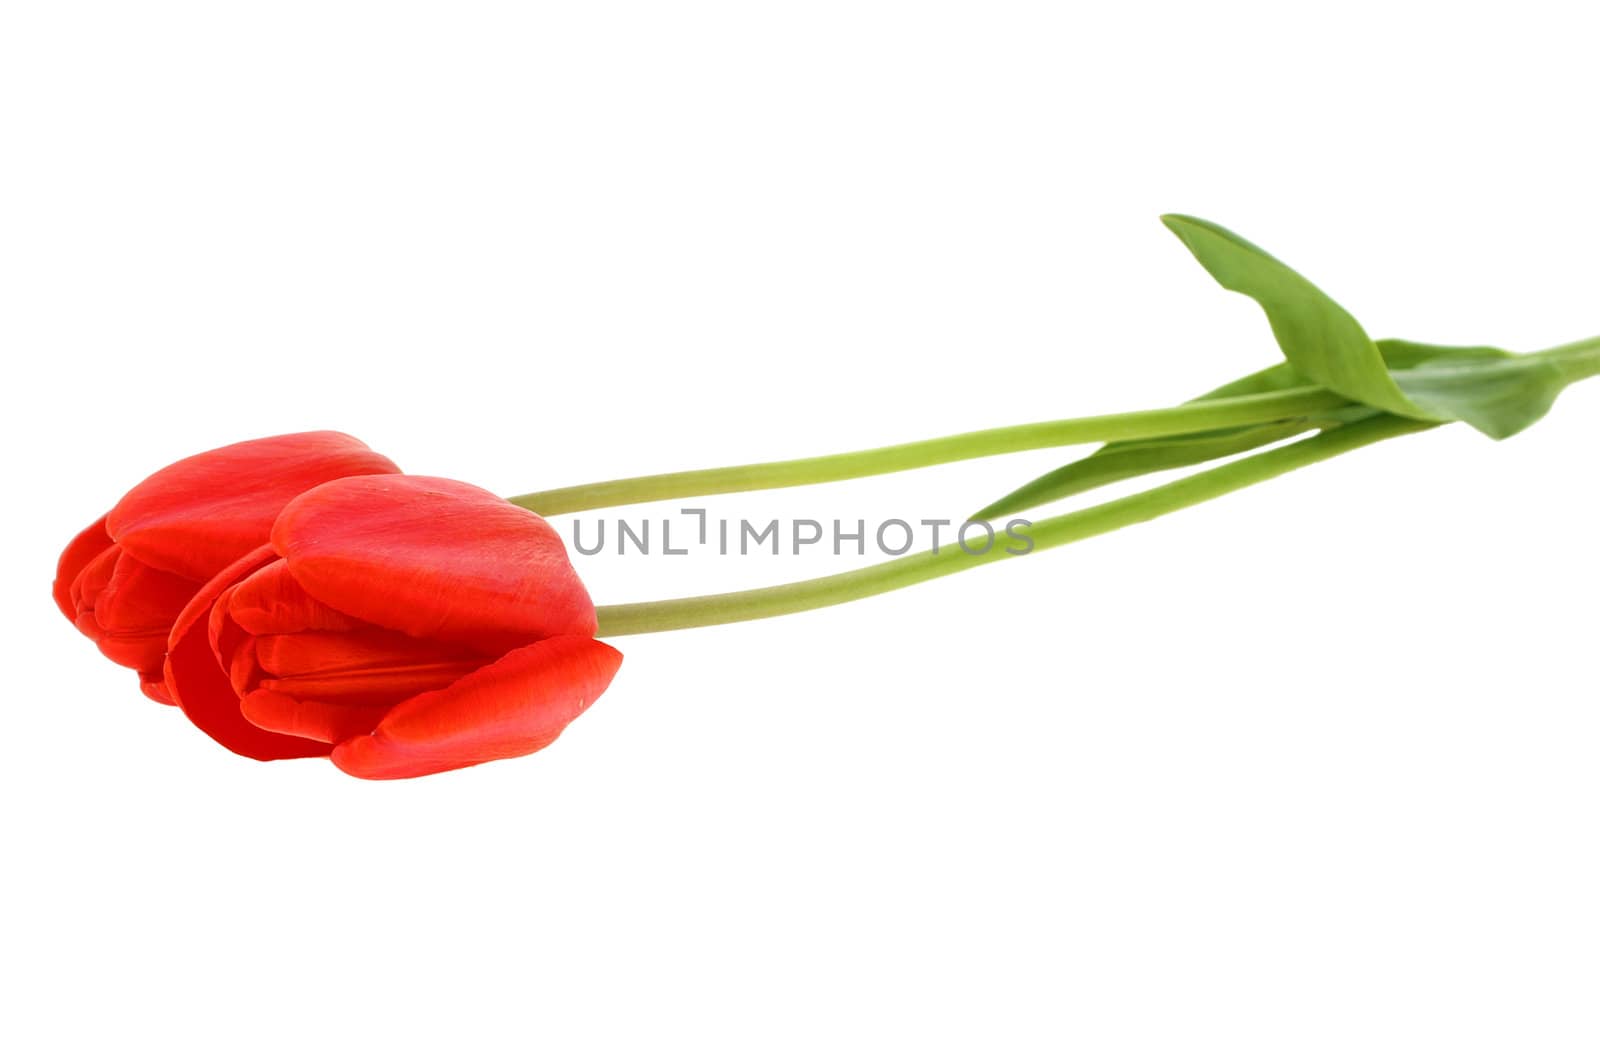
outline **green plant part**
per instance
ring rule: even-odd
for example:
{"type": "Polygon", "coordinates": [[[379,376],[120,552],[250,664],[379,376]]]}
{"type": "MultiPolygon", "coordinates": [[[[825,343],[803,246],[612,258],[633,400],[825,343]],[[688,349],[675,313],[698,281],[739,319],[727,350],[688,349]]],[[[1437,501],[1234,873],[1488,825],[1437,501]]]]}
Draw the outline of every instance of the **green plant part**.
{"type": "Polygon", "coordinates": [[[1600,373],[1600,337],[1522,356],[1491,347],[1440,347],[1399,340],[1373,341],[1353,316],[1291,268],[1219,225],[1172,214],[1162,219],[1222,286],[1253,298],[1264,310],[1286,360],[1171,408],[1005,427],[858,452],[624,479],[520,496],[510,500],[546,515],[637,502],[826,482],[1030,449],[1099,441],[1107,446],[1023,486],[977,513],[976,519],[1001,516],[1147,473],[1235,459],[1147,490],[1031,523],[1025,536],[1006,529],[993,549],[978,554],[936,550],[813,580],[717,595],[598,607],[600,633],[612,636],[744,621],[834,605],[1116,530],[1200,503],[1365,446],[1461,420],[1494,439],[1508,438],[1545,416],[1564,386],[1600,373]]]}
{"type": "Polygon", "coordinates": [[[1207,393],[1192,402],[1277,393],[1314,383],[1351,400],[1352,406],[1252,426],[1110,443],[1089,456],[1046,473],[976,512],[972,518],[987,520],[1040,506],[1092,489],[1155,472],[1183,468],[1276,444],[1310,431],[1329,429],[1383,412],[1434,423],[1463,421],[1496,440],[1516,435],[1546,415],[1565,386],[1598,371],[1595,340],[1523,356],[1493,347],[1446,347],[1399,340],[1372,341],[1355,318],[1308,280],[1248,241],[1215,224],[1182,215],[1168,215],[1163,220],[1221,285],[1254,299],[1266,313],[1286,361],[1207,393]]]}
{"type": "Polygon", "coordinates": [[[1222,287],[1248,296],[1262,307],[1287,361],[1307,380],[1359,403],[1405,417],[1438,422],[1463,421],[1496,440],[1512,436],[1542,418],[1569,379],[1546,353],[1521,357],[1490,347],[1444,348],[1391,340],[1381,345],[1371,339],[1354,317],[1309,281],[1261,249],[1220,226],[1184,215],[1168,215],[1162,219],[1222,287]]]}

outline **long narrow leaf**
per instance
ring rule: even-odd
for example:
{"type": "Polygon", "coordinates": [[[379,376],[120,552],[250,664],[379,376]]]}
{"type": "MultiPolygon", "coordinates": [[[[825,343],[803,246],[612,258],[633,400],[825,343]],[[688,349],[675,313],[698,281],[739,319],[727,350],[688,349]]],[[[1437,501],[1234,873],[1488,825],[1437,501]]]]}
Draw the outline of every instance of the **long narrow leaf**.
{"type": "Polygon", "coordinates": [[[972,515],[971,520],[985,522],[1121,481],[1161,471],[1177,469],[1243,453],[1338,423],[1331,419],[1298,418],[1240,429],[1110,445],[1091,455],[1047,473],[972,515]]]}
{"type": "MultiPolygon", "coordinates": [[[[976,512],[972,520],[989,520],[1049,503],[1103,486],[1155,472],[1181,468],[1243,453],[1317,429],[1347,422],[1347,416],[1314,415],[1231,429],[1106,444],[1086,457],[1053,470],[976,512]]],[[[1310,382],[1286,361],[1238,379],[1190,400],[1190,402],[1255,395],[1306,386],[1310,382]]]]}

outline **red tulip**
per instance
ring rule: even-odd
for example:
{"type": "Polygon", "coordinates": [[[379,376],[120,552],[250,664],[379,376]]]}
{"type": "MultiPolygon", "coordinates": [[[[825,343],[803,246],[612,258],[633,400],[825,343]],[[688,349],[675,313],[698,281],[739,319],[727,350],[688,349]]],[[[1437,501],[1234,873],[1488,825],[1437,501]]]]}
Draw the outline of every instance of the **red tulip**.
{"type": "Polygon", "coordinates": [[[268,543],[220,573],[198,593],[173,628],[165,674],[169,687],[190,719],[229,749],[259,759],[329,755],[340,770],[365,778],[413,777],[531,753],[544,747],[604,691],[620,664],[621,653],[594,639],[596,612],[557,535],[543,519],[467,483],[417,476],[368,476],[343,479],[310,489],[283,509],[268,543]]]}
{"type": "Polygon", "coordinates": [[[282,507],[305,489],[343,476],[399,472],[394,464],[350,436],[334,432],[308,432],[239,443],[186,458],[148,477],[70,543],[60,558],[52,592],[61,611],[114,662],[137,670],[144,693],[161,702],[172,702],[162,677],[170,626],[203,583],[265,541],[282,507]]]}

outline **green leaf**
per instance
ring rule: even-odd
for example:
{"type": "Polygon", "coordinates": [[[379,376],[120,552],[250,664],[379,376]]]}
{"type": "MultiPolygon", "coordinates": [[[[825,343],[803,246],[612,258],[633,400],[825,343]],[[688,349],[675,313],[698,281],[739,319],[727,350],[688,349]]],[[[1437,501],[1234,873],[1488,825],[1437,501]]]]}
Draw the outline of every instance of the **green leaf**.
{"type": "MultiPolygon", "coordinates": [[[[1431,409],[1445,410],[1459,404],[1461,415],[1471,414],[1479,430],[1500,440],[1535,422],[1546,413],[1569,378],[1556,366],[1491,347],[1448,347],[1384,339],[1376,344],[1392,377],[1431,409]]],[[[1106,444],[1090,455],[1044,474],[975,513],[971,520],[991,520],[1139,476],[1191,466],[1256,450],[1307,432],[1334,428],[1377,413],[1368,406],[1353,405],[1345,410],[1268,422],[1253,426],[1106,444]]],[[[1189,402],[1263,394],[1307,385],[1307,378],[1285,361],[1223,385],[1189,402]]]]}
{"type": "Polygon", "coordinates": [[[1445,347],[1398,340],[1378,341],[1394,378],[1410,398],[1442,420],[1464,421],[1494,439],[1505,439],[1529,427],[1546,415],[1569,380],[1557,364],[1489,347],[1445,347]]]}
{"type": "Polygon", "coordinates": [[[1405,395],[1389,373],[1379,349],[1352,315],[1302,276],[1246,240],[1213,223],[1182,215],[1165,215],[1162,220],[1221,286],[1250,297],[1260,304],[1288,361],[1312,382],[1367,405],[1409,417],[1436,420],[1405,395]]]}
{"type": "MultiPolygon", "coordinates": [[[[1155,472],[1181,468],[1245,452],[1313,430],[1345,423],[1349,419],[1340,412],[1277,420],[1245,427],[1105,444],[1085,458],[1067,464],[1028,483],[972,515],[972,520],[989,520],[1039,506],[1103,486],[1155,472]]],[[[1188,402],[1258,395],[1306,386],[1310,382],[1290,364],[1282,362],[1209,391],[1188,402]]]]}
{"type": "Polygon", "coordinates": [[[1600,355],[1593,340],[1525,357],[1492,347],[1446,347],[1395,340],[1373,341],[1349,313],[1300,275],[1248,241],[1212,223],[1182,215],[1164,215],[1163,220],[1222,286],[1251,297],[1263,307],[1287,360],[1208,392],[1192,401],[1257,395],[1314,384],[1344,396],[1356,404],[1343,410],[1223,430],[1113,443],[1036,479],[977,512],[973,520],[993,519],[1147,473],[1181,468],[1265,447],[1308,431],[1328,429],[1386,411],[1425,421],[1464,421],[1494,439],[1504,439],[1528,427],[1546,414],[1565,385],[1600,372],[1600,355]]]}
{"type": "MultiPolygon", "coordinates": [[[[1245,428],[1107,445],[1089,456],[1059,468],[1036,479],[972,515],[970,520],[985,521],[1015,513],[1114,483],[1155,472],[1177,469],[1235,455],[1292,438],[1317,428],[1331,427],[1339,422],[1331,418],[1302,417],[1245,428]]],[[[1371,408],[1355,407],[1370,414],[1371,408]]]]}
{"type": "MultiPolygon", "coordinates": [[[[1489,347],[1450,347],[1384,339],[1376,342],[1390,374],[1411,394],[1433,410],[1459,409],[1461,415],[1450,420],[1468,420],[1492,438],[1503,439],[1540,420],[1572,378],[1558,364],[1489,347]]],[[[1261,448],[1310,431],[1338,427],[1377,413],[1370,407],[1355,405],[1346,409],[1232,429],[1106,444],[1090,455],[1046,473],[974,514],[972,520],[991,520],[1141,475],[1191,466],[1261,448]]],[[[1306,385],[1307,380],[1287,361],[1226,384],[1189,402],[1254,395],[1306,385]]]]}
{"type": "Polygon", "coordinates": [[[1449,348],[1395,341],[1373,342],[1353,316],[1305,278],[1258,247],[1216,224],[1184,215],[1166,215],[1162,219],[1220,284],[1261,304],[1287,361],[1314,383],[1372,407],[1413,418],[1437,421],[1462,421],[1495,439],[1503,439],[1525,429],[1547,413],[1567,379],[1557,366],[1488,347],[1449,348]]]}

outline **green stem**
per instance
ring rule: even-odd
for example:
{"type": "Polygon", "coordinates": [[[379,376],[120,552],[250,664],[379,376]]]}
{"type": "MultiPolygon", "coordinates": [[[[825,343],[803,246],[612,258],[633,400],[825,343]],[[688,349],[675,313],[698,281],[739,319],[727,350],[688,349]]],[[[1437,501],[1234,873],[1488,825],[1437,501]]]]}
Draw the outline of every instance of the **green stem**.
{"type": "Polygon", "coordinates": [[[1348,407],[1351,401],[1318,387],[1304,386],[1244,397],[1198,401],[1171,408],[1016,425],[867,450],[803,459],[714,468],[593,483],[516,496],[508,501],[547,517],[576,511],[670,499],[806,485],[885,474],[970,459],[1058,446],[1167,436],[1253,425],[1348,407]]]}
{"type": "Polygon", "coordinates": [[[972,555],[957,545],[817,579],[733,593],[599,607],[599,635],[610,637],[738,622],[810,610],[873,596],[974,567],[1089,538],[1201,503],[1283,474],[1380,441],[1437,427],[1432,423],[1381,415],[1245,458],[1137,494],[1032,524],[1023,535],[998,534],[990,550],[972,555]]]}
{"type": "MultiPolygon", "coordinates": [[[[577,511],[671,499],[798,486],[878,475],[994,455],[1079,444],[1151,439],[1224,429],[1259,426],[1352,407],[1350,401],[1321,388],[1306,386],[1247,396],[1194,401],[1169,408],[1016,425],[867,450],[804,459],[722,467],[583,484],[511,497],[510,502],[548,517],[577,511]]],[[[1600,374],[1600,336],[1529,354],[1524,360],[1555,365],[1567,384],[1600,374]]],[[[1482,367],[1488,371],[1503,371],[1503,367],[1482,367]]]]}

